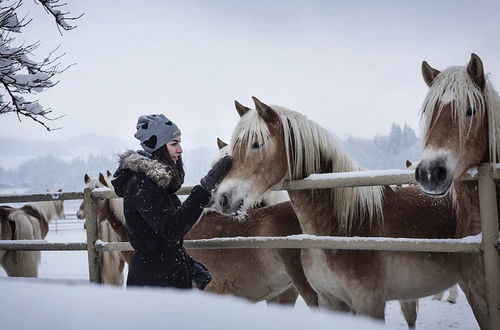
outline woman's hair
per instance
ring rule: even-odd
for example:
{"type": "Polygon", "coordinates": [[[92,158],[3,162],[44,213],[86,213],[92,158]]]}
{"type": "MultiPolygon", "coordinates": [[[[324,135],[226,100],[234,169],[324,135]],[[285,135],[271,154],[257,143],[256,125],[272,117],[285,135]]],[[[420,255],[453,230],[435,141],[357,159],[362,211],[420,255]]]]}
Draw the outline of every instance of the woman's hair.
{"type": "Polygon", "coordinates": [[[176,163],[174,163],[170,156],[167,146],[166,144],[161,147],[153,152],[152,151],[153,158],[169,166],[174,174],[174,176],[169,184],[169,189],[175,192],[179,189],[184,182],[184,178],[185,174],[183,167],[182,157],[180,155],[176,163]]]}

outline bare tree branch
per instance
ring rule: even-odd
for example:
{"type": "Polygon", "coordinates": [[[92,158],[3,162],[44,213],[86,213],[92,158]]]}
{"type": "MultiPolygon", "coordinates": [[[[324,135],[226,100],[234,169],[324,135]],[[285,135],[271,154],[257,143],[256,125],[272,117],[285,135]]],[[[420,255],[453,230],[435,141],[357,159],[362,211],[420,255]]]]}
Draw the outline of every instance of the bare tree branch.
{"type": "Polygon", "coordinates": [[[76,17],[69,17],[69,12],[63,12],[59,9],[67,5],[67,3],[60,3],[60,0],[37,0],[44,8],[47,12],[54,16],[57,25],[60,33],[62,34],[60,27],[67,31],[74,29],[76,26],[69,25],[68,21],[76,20],[80,18],[85,14],[82,14],[76,17]]]}
{"type": "MultiPolygon", "coordinates": [[[[8,113],[15,113],[21,122],[21,117],[29,118],[40,124],[49,131],[54,130],[47,125],[47,121],[57,120],[63,116],[52,118],[48,116],[53,110],[42,107],[38,100],[26,100],[24,95],[33,95],[55,86],[58,82],[53,81],[54,77],[68,69],[71,65],[61,69],[59,61],[64,54],[54,55],[59,46],[47,55],[43,60],[37,61],[33,60],[32,56],[40,45],[39,41],[32,44],[22,44],[17,47],[13,34],[22,33],[22,29],[32,21],[24,17],[19,20],[16,12],[23,4],[22,0],[10,1],[10,4],[4,5],[6,1],[0,1],[0,115],[8,113]]],[[[77,19],[83,15],[76,17],[68,17],[68,13],[60,10],[67,3],[59,3],[59,0],[34,0],[39,2],[47,12],[54,16],[57,26],[67,30],[75,29],[66,21],[77,19]]]]}

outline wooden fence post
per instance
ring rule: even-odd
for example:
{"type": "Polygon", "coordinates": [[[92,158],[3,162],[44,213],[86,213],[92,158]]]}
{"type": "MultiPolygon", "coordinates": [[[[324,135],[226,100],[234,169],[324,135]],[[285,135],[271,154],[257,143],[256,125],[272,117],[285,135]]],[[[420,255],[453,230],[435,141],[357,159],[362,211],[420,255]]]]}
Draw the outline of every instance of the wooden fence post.
{"type": "Polygon", "coordinates": [[[500,263],[498,247],[499,233],[498,218],[495,181],[492,177],[495,164],[486,163],[479,166],[479,175],[478,182],[480,209],[483,253],[485,273],[487,288],[487,295],[489,314],[489,323],[490,329],[500,329],[500,263]]]}
{"type": "Polygon", "coordinates": [[[85,222],[87,238],[87,246],[89,269],[89,278],[91,282],[101,283],[101,268],[99,255],[95,245],[97,238],[97,205],[95,201],[92,196],[92,188],[88,187],[84,191],[84,200],[85,214],[86,222],[85,222]]]}

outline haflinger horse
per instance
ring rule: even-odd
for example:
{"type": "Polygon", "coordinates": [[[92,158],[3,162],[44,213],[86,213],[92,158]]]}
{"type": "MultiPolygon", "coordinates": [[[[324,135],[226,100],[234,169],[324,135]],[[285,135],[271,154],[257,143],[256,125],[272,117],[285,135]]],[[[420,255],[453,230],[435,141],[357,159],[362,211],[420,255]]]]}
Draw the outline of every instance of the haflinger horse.
{"type": "MultiPolygon", "coordinates": [[[[63,201],[57,200],[52,201],[36,202],[27,204],[20,208],[15,208],[8,206],[0,206],[0,239],[5,240],[38,240],[46,238],[49,228],[49,222],[54,219],[65,219],[63,201]]],[[[9,277],[37,277],[41,254],[40,251],[34,251],[0,250],[0,263],[9,277]]]]}
{"type": "MultiPolygon", "coordinates": [[[[424,141],[423,157],[416,170],[415,178],[425,192],[432,196],[450,195],[458,208],[458,221],[455,237],[460,238],[479,234],[481,231],[478,188],[476,180],[467,182],[455,180],[473,167],[483,162],[498,162],[500,154],[500,97],[485,74],[482,61],[477,55],[473,54],[467,66],[453,66],[441,71],[434,69],[425,60],[422,65],[423,77],[429,88],[421,110],[424,141]]],[[[488,314],[484,265],[480,254],[462,254],[457,257],[460,261],[462,278],[459,284],[466,296],[482,330],[488,328],[488,314]]],[[[497,204],[499,186],[497,181],[497,204]]]]}
{"type": "MultiPolygon", "coordinates": [[[[101,273],[102,283],[107,284],[121,286],[123,285],[123,278],[124,260],[131,256],[130,252],[106,251],[99,253],[101,268],[101,273]]],[[[113,222],[118,220],[110,211],[110,200],[99,200],[97,203],[97,221],[98,225],[97,230],[97,238],[106,242],[113,242],[128,241],[125,233],[124,239],[118,234],[121,230],[115,230],[116,224],[113,227],[113,222]]],[[[111,186],[102,173],[99,173],[98,179],[92,178],[86,174],[84,176],[84,182],[86,187],[98,188],[109,187],[111,186]]],[[[77,213],[77,218],[84,219],[85,215],[84,205],[83,201],[77,213]]],[[[108,179],[112,173],[108,172],[108,179]]],[[[118,204],[121,201],[114,201],[118,204]]]]}
{"type": "MultiPolygon", "coordinates": [[[[352,160],[326,130],[299,113],[276,106],[271,107],[254,98],[255,110],[237,104],[238,112],[243,113],[234,131],[230,144],[233,166],[214,194],[214,206],[228,215],[238,209],[244,210],[263,194],[286,181],[301,180],[314,173],[358,171],[364,170],[352,160]]],[[[383,320],[386,300],[401,300],[403,309],[415,311],[415,299],[437,293],[453,285],[459,278],[459,270],[455,260],[446,253],[419,253],[405,252],[305,249],[302,253],[302,263],[309,282],[318,295],[320,307],[338,311],[354,312],[383,320]]],[[[434,238],[452,238],[455,232],[456,222],[450,198],[437,200],[422,193],[418,187],[373,186],[326,189],[292,190],[288,192],[304,234],[336,236],[434,238]]]]}

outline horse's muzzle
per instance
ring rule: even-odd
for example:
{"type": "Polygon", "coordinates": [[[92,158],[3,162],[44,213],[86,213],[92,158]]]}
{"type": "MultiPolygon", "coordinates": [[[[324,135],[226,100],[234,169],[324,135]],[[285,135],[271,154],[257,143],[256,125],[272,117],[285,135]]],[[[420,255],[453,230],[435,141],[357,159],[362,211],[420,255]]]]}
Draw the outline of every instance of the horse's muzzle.
{"type": "Polygon", "coordinates": [[[430,161],[424,160],[419,163],[415,171],[415,179],[422,188],[425,193],[431,196],[437,197],[441,197],[447,194],[452,182],[452,176],[446,165],[445,159],[440,157],[441,158],[434,159],[430,161]]]}

